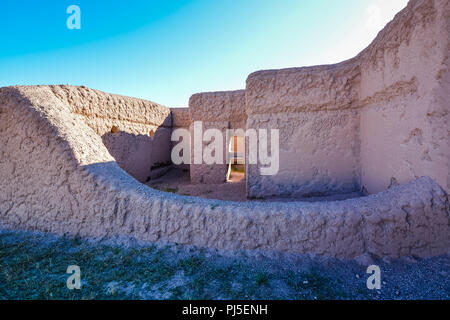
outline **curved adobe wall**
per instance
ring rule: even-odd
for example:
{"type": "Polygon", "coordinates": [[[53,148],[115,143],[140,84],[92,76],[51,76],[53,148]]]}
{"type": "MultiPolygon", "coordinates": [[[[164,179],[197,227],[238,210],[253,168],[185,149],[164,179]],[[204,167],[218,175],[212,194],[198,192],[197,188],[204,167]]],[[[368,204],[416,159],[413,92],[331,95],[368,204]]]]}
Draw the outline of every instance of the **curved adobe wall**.
{"type": "Polygon", "coordinates": [[[172,117],[170,109],[150,101],[106,93],[84,87],[64,86],[49,86],[49,88],[57,98],[68,105],[71,113],[81,119],[101,137],[109,152],[123,169],[139,181],[144,182],[154,176],[156,171],[162,167],[170,165],[170,156],[171,146],[169,142],[172,129],[172,117]]]}
{"type": "Polygon", "coordinates": [[[163,193],[140,184],[121,169],[103,144],[101,137],[79,116],[73,113],[69,102],[58,98],[49,86],[0,88],[0,221],[9,227],[32,229],[56,233],[94,237],[132,237],[147,241],[165,241],[226,249],[254,249],[287,251],[300,253],[309,252],[340,257],[352,257],[368,252],[383,256],[396,257],[402,255],[428,256],[447,252],[450,245],[449,208],[448,198],[444,191],[429,178],[421,178],[411,183],[368,197],[335,202],[313,203],[238,203],[208,200],[163,193]]]}

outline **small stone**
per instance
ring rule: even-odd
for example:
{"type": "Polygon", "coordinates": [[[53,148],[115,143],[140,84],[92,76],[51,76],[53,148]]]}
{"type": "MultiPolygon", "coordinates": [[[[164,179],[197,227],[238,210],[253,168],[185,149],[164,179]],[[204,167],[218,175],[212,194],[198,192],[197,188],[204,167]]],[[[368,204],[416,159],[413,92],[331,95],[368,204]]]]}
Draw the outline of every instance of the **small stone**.
{"type": "Polygon", "coordinates": [[[357,274],[355,275],[358,280],[359,278],[361,277],[357,274]]]}
{"type": "Polygon", "coordinates": [[[387,256],[382,259],[383,261],[384,262],[388,264],[391,264],[393,261],[393,259],[387,256]]]}
{"type": "Polygon", "coordinates": [[[309,283],[306,279],[304,282],[303,280],[303,284],[305,284],[305,285],[309,283]]]}
{"type": "Polygon", "coordinates": [[[406,256],[405,258],[404,256],[404,261],[408,263],[416,263],[418,262],[417,259],[411,256],[406,256]]]}
{"type": "Polygon", "coordinates": [[[359,264],[363,266],[367,266],[375,264],[374,263],[374,261],[372,257],[369,253],[365,253],[355,258],[355,261],[359,264]]]}

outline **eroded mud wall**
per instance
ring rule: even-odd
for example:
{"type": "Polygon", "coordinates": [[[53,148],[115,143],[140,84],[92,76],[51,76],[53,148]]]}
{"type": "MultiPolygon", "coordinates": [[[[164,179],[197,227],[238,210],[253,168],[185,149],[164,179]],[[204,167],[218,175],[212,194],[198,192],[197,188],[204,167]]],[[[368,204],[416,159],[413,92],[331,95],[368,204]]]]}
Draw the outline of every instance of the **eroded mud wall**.
{"type": "Polygon", "coordinates": [[[247,174],[247,191],[250,197],[263,197],[279,195],[306,196],[347,192],[361,189],[368,193],[376,193],[396,185],[406,183],[422,176],[430,176],[448,192],[450,191],[450,106],[449,45],[450,23],[450,0],[412,0],[379,34],[369,47],[353,59],[336,65],[276,70],[257,71],[248,77],[246,92],[248,121],[247,128],[280,128],[280,172],[273,176],[260,176],[259,171],[261,165],[248,166],[247,174]]]}
{"type": "Polygon", "coordinates": [[[359,150],[360,116],[358,108],[359,78],[359,67],[356,61],[349,61],[338,65],[261,71],[252,74],[247,78],[246,96],[248,120],[246,129],[279,129],[279,171],[274,175],[261,175],[260,169],[267,165],[257,164],[247,164],[247,192],[249,197],[257,198],[275,196],[285,196],[302,197],[351,192],[359,190],[360,170],[359,150]]]}
{"type": "Polygon", "coordinates": [[[133,98],[110,94],[84,87],[64,86],[50,86],[56,97],[69,105],[73,114],[83,119],[101,138],[110,153],[116,160],[120,167],[140,182],[146,182],[158,171],[170,165],[170,156],[171,146],[170,139],[172,123],[170,109],[149,101],[133,98]]]}
{"type": "Polygon", "coordinates": [[[449,68],[450,0],[421,0],[409,2],[408,8],[400,12],[379,34],[370,47],[360,54],[361,68],[361,148],[362,185],[370,193],[375,193],[397,184],[403,184],[422,176],[430,176],[448,192],[450,191],[450,84],[449,68]]]}
{"type": "MultiPolygon", "coordinates": [[[[227,129],[245,129],[245,121],[246,117],[245,110],[245,90],[236,90],[238,91],[216,92],[211,92],[195,94],[190,98],[189,107],[190,117],[192,121],[190,129],[191,135],[191,163],[190,170],[191,182],[198,183],[216,184],[225,182],[228,168],[226,157],[228,150],[228,143],[226,133],[227,129]],[[220,143],[222,146],[222,155],[221,164],[207,164],[204,160],[202,164],[195,163],[195,151],[194,140],[198,141],[203,138],[196,139],[194,129],[195,122],[200,123],[201,130],[204,132],[209,129],[218,129],[222,134],[222,139],[220,143]]],[[[210,141],[200,142],[199,146],[203,148],[201,152],[215,154],[209,151],[210,141]]]]}
{"type": "MultiPolygon", "coordinates": [[[[75,106],[101,105],[91,94],[68,95],[56,92],[54,86],[0,88],[0,222],[2,226],[97,238],[128,239],[156,242],[168,242],[224,249],[250,249],[313,253],[345,258],[351,258],[367,252],[377,255],[395,257],[409,255],[423,257],[448,253],[450,246],[450,211],[448,195],[435,180],[445,187],[449,173],[444,160],[442,168],[436,164],[421,167],[419,162],[410,162],[434,178],[408,176],[411,182],[365,197],[341,201],[313,203],[297,202],[257,202],[237,203],[181,196],[157,191],[139,183],[120,168],[102,141],[102,132],[107,132],[113,123],[103,125],[102,111],[112,112],[113,107],[94,111],[95,116],[87,116],[73,111],[75,106]],[[102,120],[87,121],[92,117],[102,120]]],[[[369,75],[359,76],[358,67],[349,62],[335,66],[312,68],[313,75],[323,74],[323,79],[309,79],[306,70],[260,72],[252,106],[274,109],[252,115],[261,126],[257,115],[274,114],[273,121],[282,122],[287,116],[277,116],[275,110],[286,107],[282,113],[302,113],[302,117],[311,112],[326,116],[316,123],[327,123],[326,119],[352,118],[355,95],[378,91],[375,82],[369,85],[369,75]],[[313,85],[305,96],[302,89],[310,83],[323,84],[322,90],[316,90],[313,85]],[[352,89],[360,80],[362,89],[355,94],[352,89]],[[284,79],[295,80],[293,86],[283,86],[284,79]],[[342,71],[344,76],[330,77],[342,71]]],[[[429,152],[431,160],[447,158],[444,135],[449,133],[440,123],[447,123],[448,75],[446,62],[429,67],[418,75],[403,68],[406,80],[391,88],[383,78],[389,79],[389,73],[379,73],[380,89],[392,96],[403,96],[406,102],[405,116],[412,121],[417,117],[425,122],[421,142],[436,148],[429,152]],[[423,111],[411,96],[421,100],[431,117],[424,118],[423,111]],[[413,90],[415,81],[410,82],[413,73],[417,79],[417,90],[413,90]],[[408,90],[417,93],[405,94],[408,90]]],[[[415,0],[402,14],[428,18],[424,20],[405,20],[400,28],[422,28],[425,33],[430,26],[438,26],[428,36],[433,39],[434,34],[442,35],[448,13],[448,1],[415,0]]],[[[420,49],[418,55],[433,55],[449,43],[438,40],[420,49]]],[[[119,122],[137,110],[134,105],[118,103],[116,107],[127,106],[115,115],[107,115],[119,122]]],[[[145,107],[140,118],[165,120],[164,112],[145,107]]],[[[371,130],[377,139],[366,141],[376,157],[376,143],[389,143],[379,132],[371,130]]],[[[384,162],[380,165],[379,174],[387,178],[385,166],[391,166],[388,150],[381,145],[384,162]]],[[[344,141],[343,150],[352,150],[353,138],[344,141]]],[[[376,50],[379,64],[385,63],[382,52],[376,50]]],[[[407,156],[415,157],[414,148],[406,147],[407,156]]],[[[387,99],[386,104],[395,108],[394,100],[387,99]]],[[[360,124],[367,123],[372,117],[361,118],[360,124]]],[[[403,33],[397,33],[392,36],[400,41],[403,33]]],[[[363,111],[372,112],[369,102],[363,111]]],[[[399,127],[409,129],[405,123],[400,121],[399,127]]],[[[406,43],[415,43],[413,35],[406,43]]],[[[401,161],[401,152],[394,150],[401,161]]],[[[401,78],[401,72],[391,75],[401,78]]],[[[388,41],[382,48],[390,48],[388,41]]],[[[416,65],[425,60],[414,60],[416,65]]],[[[442,55],[443,61],[447,61],[447,55],[442,55]]],[[[377,94],[366,95],[377,98],[377,94]]],[[[393,130],[386,126],[382,130],[393,130]]]]}
{"type": "MultiPolygon", "coordinates": [[[[191,121],[189,114],[189,108],[171,108],[172,120],[172,131],[179,129],[184,129],[187,133],[190,127],[191,121]]],[[[185,144],[188,154],[186,157],[190,159],[191,142],[189,138],[187,138],[187,143],[185,144]]],[[[189,170],[190,168],[189,160],[188,163],[184,163],[179,165],[174,166],[185,170],[189,170]]],[[[182,138],[177,141],[172,141],[172,148],[179,143],[183,143],[182,138]]],[[[179,154],[180,158],[184,154],[179,154]]]]}
{"type": "Polygon", "coordinates": [[[58,234],[104,239],[134,239],[153,242],[168,242],[224,249],[256,249],[318,254],[349,258],[368,252],[381,256],[397,257],[406,255],[427,256],[446,253],[450,247],[449,204],[447,195],[431,178],[422,178],[375,195],[342,201],[315,203],[294,202],[288,203],[265,203],[259,202],[237,203],[188,197],[157,191],[139,183],[119,167],[104,145],[100,136],[80,117],[72,113],[70,105],[58,99],[49,87],[30,87],[0,88],[0,225],[12,228],[46,231],[58,234]]]}

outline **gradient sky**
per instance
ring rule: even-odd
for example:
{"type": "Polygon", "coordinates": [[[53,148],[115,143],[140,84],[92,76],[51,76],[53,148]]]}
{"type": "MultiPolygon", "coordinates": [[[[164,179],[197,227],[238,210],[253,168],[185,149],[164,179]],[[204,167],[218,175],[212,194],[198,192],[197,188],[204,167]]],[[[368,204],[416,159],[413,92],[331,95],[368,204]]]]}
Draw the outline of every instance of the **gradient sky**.
{"type": "Polygon", "coordinates": [[[385,24],[406,5],[407,0],[202,0],[154,0],[150,0],[0,0],[0,87],[19,84],[62,84],[83,85],[108,92],[148,99],[170,107],[187,106],[189,97],[195,92],[239,89],[244,88],[247,75],[256,70],[334,63],[353,57],[370,43],[385,24]],[[66,27],[67,7],[74,4],[81,8],[81,30],[70,30],[66,27]]]}

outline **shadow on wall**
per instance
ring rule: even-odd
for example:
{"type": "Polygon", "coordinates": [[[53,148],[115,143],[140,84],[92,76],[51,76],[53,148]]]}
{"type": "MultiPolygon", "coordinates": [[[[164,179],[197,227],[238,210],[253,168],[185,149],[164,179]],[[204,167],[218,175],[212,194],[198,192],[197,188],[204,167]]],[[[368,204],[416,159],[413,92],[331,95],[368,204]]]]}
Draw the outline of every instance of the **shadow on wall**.
{"type": "Polygon", "coordinates": [[[131,176],[140,182],[147,182],[160,176],[167,172],[170,168],[171,164],[170,157],[170,129],[159,126],[156,130],[150,130],[148,135],[140,134],[136,135],[128,132],[120,131],[118,127],[113,126],[110,132],[103,135],[102,140],[109,152],[116,160],[118,165],[131,176]]]}

